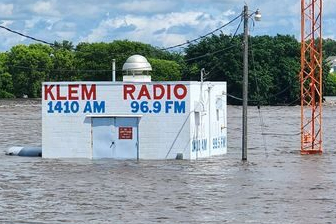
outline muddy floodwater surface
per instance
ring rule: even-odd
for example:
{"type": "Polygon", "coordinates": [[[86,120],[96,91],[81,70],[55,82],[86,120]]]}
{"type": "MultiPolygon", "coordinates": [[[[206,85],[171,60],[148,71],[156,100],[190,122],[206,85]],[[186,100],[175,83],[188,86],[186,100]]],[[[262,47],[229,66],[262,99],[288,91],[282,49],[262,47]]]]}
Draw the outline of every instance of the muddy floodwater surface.
{"type": "Polygon", "coordinates": [[[1,100],[0,108],[0,223],[158,223],[304,223],[336,223],[336,106],[325,106],[323,112],[323,155],[300,156],[299,152],[300,144],[300,107],[261,107],[260,111],[255,107],[248,107],[248,163],[241,162],[241,107],[228,105],[228,154],[208,159],[193,161],[180,161],[176,160],[158,161],[76,160],[62,160],[6,156],[4,152],[8,147],[25,145],[34,146],[41,146],[41,108],[39,100],[1,100]]]}

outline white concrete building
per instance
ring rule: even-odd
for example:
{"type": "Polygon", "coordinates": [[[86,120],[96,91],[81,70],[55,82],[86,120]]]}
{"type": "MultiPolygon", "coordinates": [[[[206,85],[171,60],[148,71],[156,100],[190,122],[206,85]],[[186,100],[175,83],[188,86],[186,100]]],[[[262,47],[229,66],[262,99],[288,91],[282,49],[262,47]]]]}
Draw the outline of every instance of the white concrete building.
{"type": "Polygon", "coordinates": [[[42,108],[42,157],[47,158],[87,158],[91,159],[104,158],[129,159],[174,159],[179,156],[185,159],[194,159],[223,154],[227,152],[226,89],[226,82],[131,82],[49,82],[43,83],[42,108]]]}

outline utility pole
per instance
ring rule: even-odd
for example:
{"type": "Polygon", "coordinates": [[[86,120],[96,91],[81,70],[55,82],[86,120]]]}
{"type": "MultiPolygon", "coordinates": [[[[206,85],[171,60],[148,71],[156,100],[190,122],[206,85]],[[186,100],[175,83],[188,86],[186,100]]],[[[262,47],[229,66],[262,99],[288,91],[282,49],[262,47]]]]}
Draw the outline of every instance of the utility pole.
{"type": "Polygon", "coordinates": [[[242,160],[245,161],[247,160],[247,116],[248,96],[248,21],[249,17],[248,12],[248,6],[244,4],[244,9],[243,13],[244,19],[244,38],[243,42],[244,46],[243,61],[243,105],[242,124],[242,160]]]}

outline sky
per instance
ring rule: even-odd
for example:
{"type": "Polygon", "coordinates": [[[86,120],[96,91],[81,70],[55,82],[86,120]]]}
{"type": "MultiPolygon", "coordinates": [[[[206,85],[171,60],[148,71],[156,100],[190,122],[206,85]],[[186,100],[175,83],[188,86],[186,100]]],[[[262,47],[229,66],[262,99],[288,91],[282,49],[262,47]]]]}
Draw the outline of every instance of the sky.
{"type": "MultiPolygon", "coordinates": [[[[126,40],[138,41],[162,48],[182,43],[199,37],[225,24],[240,14],[244,5],[247,4],[252,13],[259,9],[262,15],[262,21],[250,24],[250,35],[266,35],[287,34],[293,35],[300,40],[300,0],[207,0],[80,0],[0,0],[0,25],[36,38],[49,42],[67,40],[72,42],[76,45],[81,42],[111,42],[115,40],[126,40]]],[[[323,29],[323,37],[336,39],[336,25],[335,2],[331,0],[324,0],[323,29]]],[[[0,28],[0,51],[8,51],[13,46],[20,44],[29,44],[35,42],[24,37],[9,32],[0,28]]],[[[234,33],[239,23],[239,19],[225,28],[220,31],[226,34],[234,33]]],[[[241,25],[239,33],[243,32],[241,25]]]]}

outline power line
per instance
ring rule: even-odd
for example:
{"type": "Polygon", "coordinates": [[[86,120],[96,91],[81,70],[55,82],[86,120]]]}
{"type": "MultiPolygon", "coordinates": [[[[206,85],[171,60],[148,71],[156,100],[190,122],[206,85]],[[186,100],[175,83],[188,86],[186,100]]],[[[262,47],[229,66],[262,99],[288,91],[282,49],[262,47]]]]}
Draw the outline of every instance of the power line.
{"type": "Polygon", "coordinates": [[[237,27],[233,35],[233,37],[236,36],[239,29],[243,21],[243,16],[242,15],[244,14],[241,14],[241,18],[240,22],[237,27]]]}
{"type": "MultiPolygon", "coordinates": [[[[268,157],[268,153],[267,144],[266,138],[264,134],[265,132],[265,124],[262,112],[260,108],[260,90],[259,86],[258,77],[255,77],[256,86],[258,103],[257,110],[258,108],[259,121],[261,132],[263,143],[265,153],[266,157],[268,157]]],[[[255,64],[253,46],[252,42],[252,38],[251,35],[249,39],[250,41],[250,45],[252,62],[254,74],[256,74],[256,68],[255,64]]]]}
{"type": "MultiPolygon", "coordinates": [[[[23,69],[30,70],[42,71],[55,72],[85,72],[90,73],[107,72],[112,72],[112,69],[52,69],[44,68],[38,67],[40,68],[34,68],[26,66],[14,65],[8,65],[8,67],[23,69]]],[[[120,70],[116,70],[114,71],[123,72],[123,70],[118,69],[120,70]]],[[[155,71],[154,69],[153,71],[155,71]]]]}
{"type": "Polygon", "coordinates": [[[169,50],[174,48],[181,47],[185,45],[188,45],[193,42],[197,41],[201,39],[203,39],[208,36],[213,34],[218,31],[229,25],[242,16],[242,13],[241,13],[233,19],[227,23],[206,34],[194,39],[186,41],[186,42],[179,44],[164,48],[159,49],[162,50],[169,50]]]}
{"type": "Polygon", "coordinates": [[[101,69],[97,70],[91,69],[86,70],[76,69],[52,69],[37,67],[39,68],[34,68],[26,66],[14,65],[8,65],[8,67],[23,69],[28,70],[46,71],[51,72],[94,72],[110,72],[113,70],[109,69],[101,69]]]}
{"type": "Polygon", "coordinates": [[[4,26],[0,25],[0,28],[4,29],[12,33],[17,34],[23,37],[25,37],[29,39],[31,39],[35,41],[39,42],[53,46],[55,46],[54,44],[43,40],[32,37],[33,36],[26,35],[17,31],[11,29],[4,26]]]}
{"type": "MultiPolygon", "coordinates": [[[[194,60],[199,59],[206,57],[215,55],[216,54],[230,49],[238,46],[238,43],[235,44],[230,46],[223,49],[212,52],[197,56],[193,58],[190,58],[186,60],[183,60],[186,62],[194,60]]],[[[239,29],[242,23],[243,19],[243,17],[241,17],[240,23],[238,25],[234,33],[231,38],[232,38],[231,40],[232,42],[235,36],[236,36],[239,29]]],[[[208,79],[208,75],[212,73],[215,68],[220,64],[223,62],[219,62],[214,66],[212,68],[207,74],[206,78],[208,79]]],[[[239,100],[242,99],[231,95],[233,97],[231,98],[235,98],[239,100]]]]}
{"type": "MultiPolygon", "coordinates": [[[[202,58],[214,55],[221,52],[225,51],[237,46],[237,44],[233,45],[232,45],[226,48],[212,52],[204,54],[205,55],[196,56],[196,57],[185,60],[184,61],[186,62],[202,58]]],[[[242,15],[241,18],[240,22],[237,27],[233,35],[232,34],[232,39],[236,36],[239,29],[242,23],[243,19],[242,15]]]]}
{"type": "Polygon", "coordinates": [[[211,56],[224,51],[227,50],[231,49],[232,48],[238,46],[236,45],[232,45],[228,47],[223,49],[208,53],[207,53],[203,55],[202,55],[192,58],[185,60],[184,61],[186,62],[194,60],[199,59],[206,57],[211,56]]]}
{"type": "MultiPolygon", "coordinates": [[[[300,96],[299,98],[297,98],[294,100],[290,102],[285,104],[279,105],[277,106],[291,106],[296,102],[300,100],[300,96]]],[[[227,93],[227,96],[234,99],[241,101],[243,100],[243,99],[234,95],[227,93]]],[[[260,102],[260,100],[250,100],[250,99],[247,101],[252,102],[260,102]]],[[[279,94],[280,93],[277,93],[271,96],[270,97],[270,98],[275,96],[279,94]]],[[[278,109],[273,109],[276,110],[278,109]]]]}
{"type": "Polygon", "coordinates": [[[244,100],[242,98],[232,95],[228,93],[226,95],[234,99],[241,101],[244,100]]]}
{"type": "MultiPolygon", "coordinates": [[[[227,26],[242,16],[242,13],[227,23],[217,28],[206,34],[192,40],[183,43],[168,47],[159,49],[160,50],[167,50],[183,46],[199,40],[211,35],[227,26]]],[[[0,29],[4,29],[10,32],[21,36],[35,41],[50,45],[51,46],[55,46],[55,44],[50,42],[39,39],[22,33],[11,29],[7,27],[0,25],[0,29]]]]}

